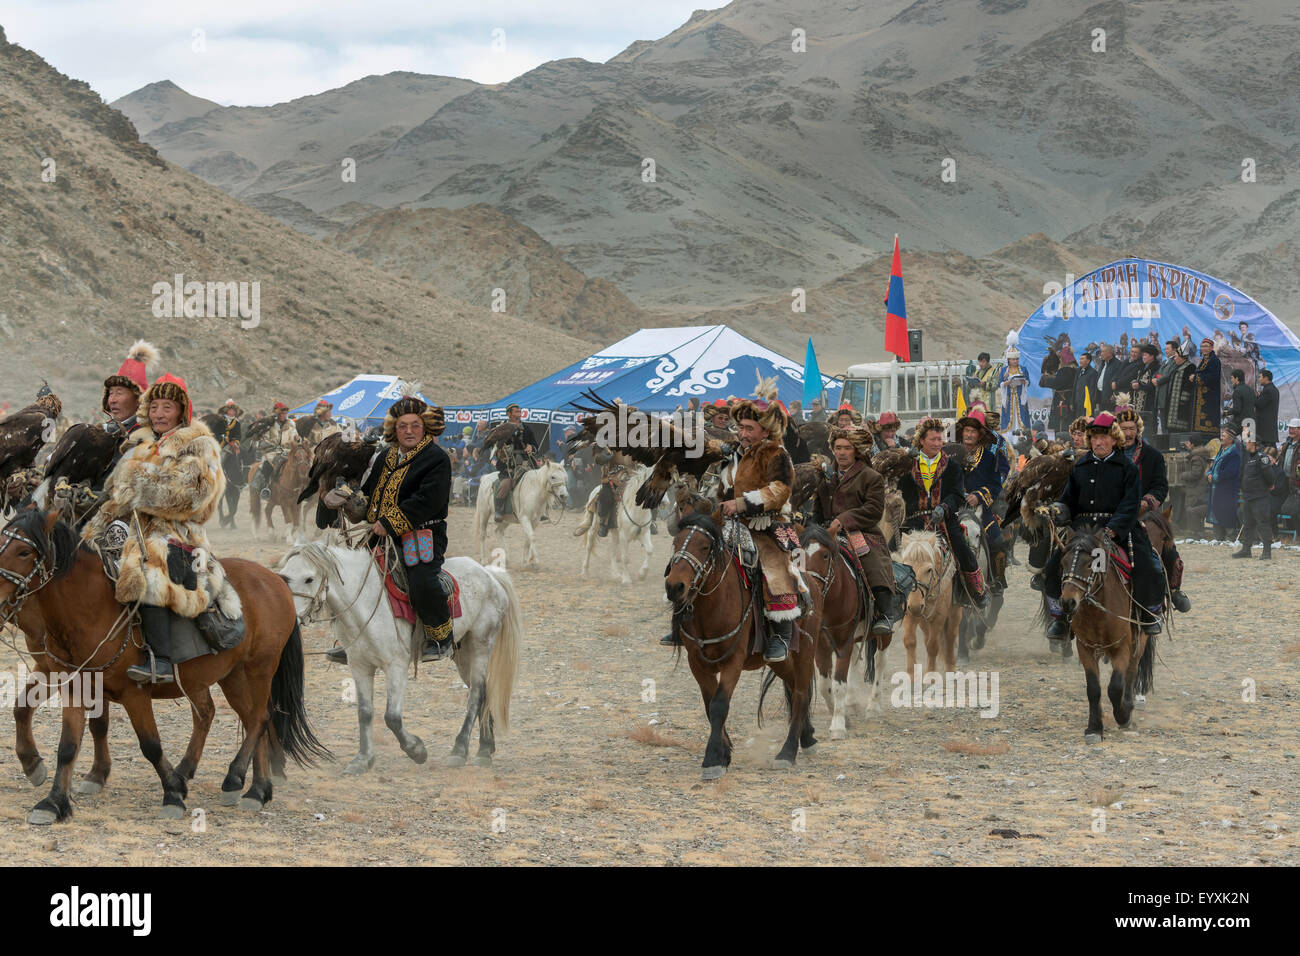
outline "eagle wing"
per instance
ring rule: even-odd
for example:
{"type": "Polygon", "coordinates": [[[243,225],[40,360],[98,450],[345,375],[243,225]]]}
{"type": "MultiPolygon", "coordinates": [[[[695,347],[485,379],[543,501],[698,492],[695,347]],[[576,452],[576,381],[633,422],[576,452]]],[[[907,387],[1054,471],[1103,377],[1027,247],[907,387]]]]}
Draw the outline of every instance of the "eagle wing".
{"type": "Polygon", "coordinates": [[[47,423],[57,418],[57,412],[52,416],[49,404],[39,402],[24,408],[0,421],[0,480],[18,470],[31,467],[44,441],[47,423]]]}
{"type": "Polygon", "coordinates": [[[650,474],[642,483],[636,493],[636,503],[647,509],[653,509],[658,506],[671,486],[680,479],[693,478],[697,488],[709,467],[726,457],[728,445],[718,440],[706,439],[701,454],[692,456],[687,448],[671,448],[661,454],[655,462],[650,474]]]}
{"type": "Polygon", "coordinates": [[[807,462],[794,465],[794,479],[789,501],[792,509],[798,511],[802,509],[803,505],[813,497],[821,486],[828,479],[823,467],[825,459],[819,455],[807,462]]]}
{"type": "Polygon", "coordinates": [[[382,446],[360,440],[349,442],[344,441],[342,433],[335,433],[322,440],[316,447],[306,485],[298,498],[298,503],[302,503],[318,492],[322,495],[337,486],[341,480],[357,489],[374,453],[382,446]]]}
{"type": "Polygon", "coordinates": [[[1022,469],[1009,480],[1004,490],[1007,503],[1006,520],[1008,524],[1020,517],[1028,525],[1033,524],[1032,511],[1039,503],[1056,501],[1065,487],[1073,466],[1073,461],[1058,453],[1049,453],[1030,459],[1022,469]]]}
{"type": "Polygon", "coordinates": [[[45,466],[44,477],[55,483],[64,478],[70,484],[96,480],[111,464],[120,440],[120,435],[111,434],[101,427],[86,423],[78,423],[69,427],[56,443],[45,466]]]}
{"type": "Polygon", "coordinates": [[[889,484],[896,486],[901,478],[912,469],[912,455],[910,449],[900,447],[887,449],[874,455],[871,460],[871,467],[883,476],[889,484]]]}
{"type": "MultiPolygon", "coordinates": [[[[596,445],[620,452],[629,459],[648,466],[656,466],[664,456],[683,451],[697,443],[704,430],[691,436],[667,417],[654,416],[616,401],[609,402],[589,390],[582,394],[588,405],[574,403],[574,407],[588,415],[579,421],[583,429],[568,442],[572,451],[591,445],[596,445]],[[614,422],[626,423],[627,432],[622,443],[608,441],[610,431],[619,431],[605,427],[611,420],[611,415],[614,422]],[[634,442],[626,439],[640,439],[634,442]]],[[[696,458],[681,466],[685,472],[699,476],[716,457],[696,469],[700,459],[696,458]]]]}

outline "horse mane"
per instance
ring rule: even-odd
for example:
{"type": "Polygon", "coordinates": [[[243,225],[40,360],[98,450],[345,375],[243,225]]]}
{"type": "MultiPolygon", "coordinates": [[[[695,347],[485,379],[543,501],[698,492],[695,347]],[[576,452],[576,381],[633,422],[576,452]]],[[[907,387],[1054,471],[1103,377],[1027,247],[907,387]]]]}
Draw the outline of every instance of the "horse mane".
{"type": "Polygon", "coordinates": [[[905,534],[900,549],[900,556],[905,564],[910,564],[909,557],[913,556],[924,547],[928,548],[937,546],[937,536],[935,532],[929,531],[914,531],[905,534]]]}
{"type": "Polygon", "coordinates": [[[835,545],[829,532],[823,526],[816,524],[809,524],[800,536],[800,545],[806,550],[810,543],[815,542],[834,553],[835,545]]]}
{"type": "Polygon", "coordinates": [[[70,572],[75,563],[81,545],[79,533],[63,519],[57,520],[48,536],[45,530],[45,514],[34,506],[30,506],[13,520],[12,525],[25,533],[36,545],[42,561],[53,568],[53,578],[58,579],[70,572]]]}

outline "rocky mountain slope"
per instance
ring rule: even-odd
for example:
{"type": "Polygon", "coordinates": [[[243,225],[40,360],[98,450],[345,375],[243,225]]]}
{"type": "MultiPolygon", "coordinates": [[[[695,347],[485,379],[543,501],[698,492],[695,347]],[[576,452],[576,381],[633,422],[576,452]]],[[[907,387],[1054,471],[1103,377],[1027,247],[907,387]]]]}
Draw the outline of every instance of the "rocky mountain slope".
{"type": "Polygon", "coordinates": [[[0,29],[0,349],[5,396],[20,406],[47,378],[75,414],[98,405],[102,378],[117,368],[130,341],[143,336],[160,346],[166,368],[187,378],[198,406],[210,407],[232,396],[246,406],[266,406],[276,397],[301,402],[358,372],[387,372],[423,381],[428,394],[445,401],[489,400],[587,354],[588,343],[511,314],[492,314],[487,303],[466,304],[439,288],[395,275],[295,231],[169,163],[139,139],[130,119],[104,104],[85,84],[60,74],[34,53],[8,42],[0,29]],[[189,282],[260,282],[260,325],[244,330],[236,317],[156,318],[153,284],[170,282],[179,273],[189,282]]]}

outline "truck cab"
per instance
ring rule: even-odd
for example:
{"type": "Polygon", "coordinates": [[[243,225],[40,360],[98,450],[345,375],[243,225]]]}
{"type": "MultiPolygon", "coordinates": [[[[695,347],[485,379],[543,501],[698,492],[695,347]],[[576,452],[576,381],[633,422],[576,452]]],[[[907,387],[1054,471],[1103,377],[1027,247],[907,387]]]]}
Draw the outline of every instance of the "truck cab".
{"type": "Polygon", "coordinates": [[[866,417],[876,419],[885,411],[892,410],[900,417],[901,429],[905,431],[929,416],[951,421],[956,418],[956,403],[958,390],[962,385],[968,364],[965,360],[902,362],[892,359],[886,362],[866,363],[849,366],[844,380],[841,404],[846,403],[866,417]]]}

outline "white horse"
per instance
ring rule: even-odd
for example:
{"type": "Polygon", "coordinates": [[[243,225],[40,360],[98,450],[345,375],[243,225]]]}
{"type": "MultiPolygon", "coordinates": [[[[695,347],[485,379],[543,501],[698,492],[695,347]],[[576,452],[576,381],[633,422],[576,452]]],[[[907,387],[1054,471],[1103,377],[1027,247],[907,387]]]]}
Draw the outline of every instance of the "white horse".
{"type": "MultiPolygon", "coordinates": [[[[545,460],[539,467],[526,471],[510,491],[512,513],[496,523],[496,547],[504,550],[504,536],[507,525],[517,521],[524,532],[527,544],[526,559],[530,566],[541,567],[535,544],[535,526],[552,505],[564,509],[568,501],[567,474],[563,464],[545,460]]],[[[494,500],[496,487],[500,477],[497,472],[483,476],[478,491],[475,520],[476,539],[480,549],[480,561],[486,561],[488,525],[494,521],[494,500]]]]}
{"type": "MultiPolygon", "coordinates": [[[[624,586],[631,583],[628,568],[628,554],[634,543],[639,542],[644,552],[644,557],[637,574],[638,580],[645,580],[653,552],[651,528],[655,515],[635,502],[637,489],[651,471],[647,465],[628,470],[623,482],[622,489],[614,504],[614,513],[609,532],[611,547],[611,570],[624,586]]],[[[574,532],[575,536],[585,535],[585,551],[580,577],[585,577],[599,539],[599,521],[597,500],[603,485],[599,485],[589,494],[584,522],[574,532]]]]}
{"type": "MultiPolygon", "coordinates": [[[[282,561],[277,572],[289,584],[300,620],[308,621],[325,611],[346,651],[355,686],[360,732],[360,750],[343,772],[354,775],[369,770],[375,762],[372,734],[375,671],[382,668],[386,676],[387,698],[384,720],[406,754],[418,764],[428,759],[423,741],[403,728],[402,713],[415,626],[394,616],[379,569],[368,551],[319,542],[295,546],[282,561]]],[[[485,567],[469,557],[451,557],[442,566],[459,582],[462,617],[454,619],[455,664],[469,691],[466,717],[446,763],[449,767],[466,764],[470,732],[481,717],[479,747],[473,763],[490,767],[495,749],[494,729],[508,730],[509,709],[524,626],[516,593],[505,568],[485,567]]]]}

